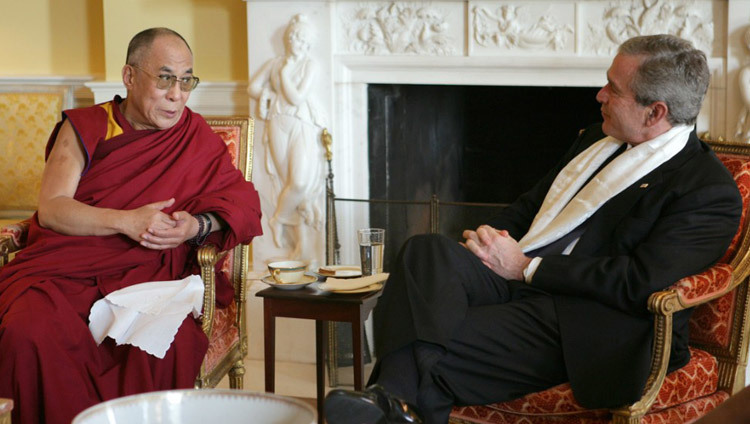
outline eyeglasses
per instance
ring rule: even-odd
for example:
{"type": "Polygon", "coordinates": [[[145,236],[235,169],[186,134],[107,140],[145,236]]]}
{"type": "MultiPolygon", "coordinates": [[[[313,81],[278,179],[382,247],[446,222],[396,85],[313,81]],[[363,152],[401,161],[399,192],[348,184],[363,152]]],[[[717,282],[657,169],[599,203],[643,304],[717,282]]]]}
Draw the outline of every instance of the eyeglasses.
{"type": "Polygon", "coordinates": [[[157,76],[135,65],[131,65],[132,67],[137,69],[156,79],[156,88],[164,90],[168,90],[172,88],[176,82],[179,82],[180,91],[189,92],[196,88],[200,80],[198,77],[194,76],[179,78],[175,75],[162,74],[157,76]]]}

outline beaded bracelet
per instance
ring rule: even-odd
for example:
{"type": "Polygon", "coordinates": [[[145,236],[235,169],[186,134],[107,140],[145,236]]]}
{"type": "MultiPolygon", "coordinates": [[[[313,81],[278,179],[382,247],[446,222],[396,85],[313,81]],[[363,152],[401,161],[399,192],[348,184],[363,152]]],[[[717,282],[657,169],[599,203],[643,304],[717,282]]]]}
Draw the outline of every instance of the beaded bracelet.
{"type": "Polygon", "coordinates": [[[199,214],[194,216],[197,220],[199,225],[199,229],[195,237],[189,240],[190,243],[197,246],[203,245],[207,237],[210,233],[212,228],[212,223],[210,217],[206,214],[199,214]]]}

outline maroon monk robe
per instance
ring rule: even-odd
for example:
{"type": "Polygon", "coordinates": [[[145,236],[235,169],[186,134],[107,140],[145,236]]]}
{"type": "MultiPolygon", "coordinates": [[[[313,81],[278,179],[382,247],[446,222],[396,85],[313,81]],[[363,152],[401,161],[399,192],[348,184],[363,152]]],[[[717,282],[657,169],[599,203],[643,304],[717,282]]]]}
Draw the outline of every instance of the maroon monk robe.
{"type": "MultiPolygon", "coordinates": [[[[186,243],[172,250],[150,250],[123,235],[99,236],[68,236],[40,227],[36,215],[32,218],[27,247],[9,264],[0,270],[0,396],[14,399],[13,422],[19,424],[42,422],[68,424],[78,412],[99,402],[121,396],[148,391],[192,387],[207,347],[207,340],[196,320],[187,316],[163,360],[130,345],[117,346],[110,337],[97,347],[88,328],[88,314],[93,303],[112,291],[141,282],[180,279],[199,272],[195,259],[195,249],[186,243]]],[[[107,111],[99,106],[63,112],[63,118],[71,122],[85,149],[88,159],[75,196],[78,201],[101,208],[133,209],[153,202],[175,198],[175,204],[164,213],[185,210],[193,214],[211,211],[229,225],[224,231],[212,233],[208,240],[224,251],[240,243],[249,243],[254,236],[261,234],[259,198],[254,188],[232,164],[225,145],[213,132],[202,117],[186,108],[178,124],[168,130],[134,130],[119,112],[117,97],[112,110],[123,133],[106,140],[107,111]]],[[[224,280],[217,282],[217,297],[223,305],[231,299],[232,285],[224,280]]],[[[46,148],[49,153],[61,124],[57,125],[46,148]]]]}

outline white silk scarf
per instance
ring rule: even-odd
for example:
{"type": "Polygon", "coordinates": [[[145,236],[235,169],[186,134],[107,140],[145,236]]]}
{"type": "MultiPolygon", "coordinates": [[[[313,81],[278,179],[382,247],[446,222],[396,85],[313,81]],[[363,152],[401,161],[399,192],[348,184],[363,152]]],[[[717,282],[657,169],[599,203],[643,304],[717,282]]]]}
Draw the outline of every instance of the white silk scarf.
{"type": "Polygon", "coordinates": [[[526,252],[545,246],[557,240],[576,228],[590,217],[607,201],[674,156],[683,149],[694,126],[679,125],[651,140],[638,144],[619,155],[608,164],[584,186],[583,185],[598,167],[621,146],[623,142],[608,136],[596,142],[571,160],[556,177],[547,194],[527,233],[519,242],[520,247],[526,252]]]}

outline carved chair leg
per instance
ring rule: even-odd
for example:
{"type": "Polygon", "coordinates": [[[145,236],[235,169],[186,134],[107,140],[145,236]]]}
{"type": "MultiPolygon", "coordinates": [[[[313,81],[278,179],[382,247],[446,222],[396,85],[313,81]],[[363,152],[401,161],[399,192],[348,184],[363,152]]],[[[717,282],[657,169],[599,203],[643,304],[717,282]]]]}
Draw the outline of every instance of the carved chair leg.
{"type": "Polygon", "coordinates": [[[229,372],[229,381],[231,389],[236,389],[243,390],[243,385],[245,370],[244,364],[243,360],[238,360],[232,367],[229,372]]]}

